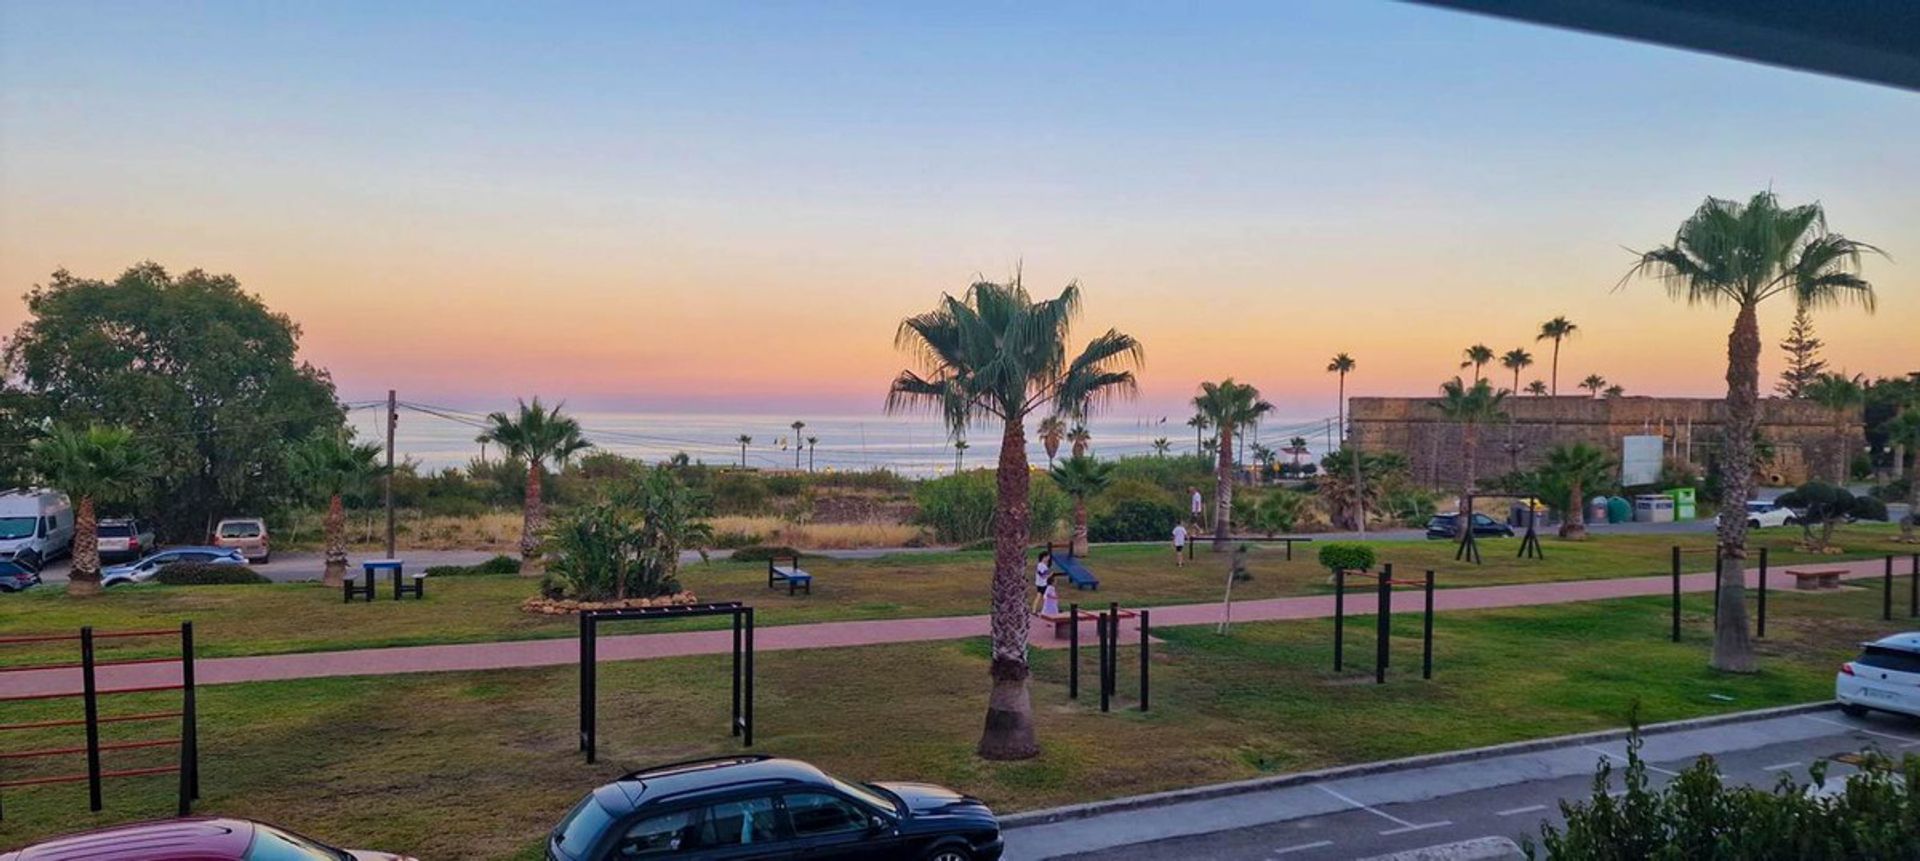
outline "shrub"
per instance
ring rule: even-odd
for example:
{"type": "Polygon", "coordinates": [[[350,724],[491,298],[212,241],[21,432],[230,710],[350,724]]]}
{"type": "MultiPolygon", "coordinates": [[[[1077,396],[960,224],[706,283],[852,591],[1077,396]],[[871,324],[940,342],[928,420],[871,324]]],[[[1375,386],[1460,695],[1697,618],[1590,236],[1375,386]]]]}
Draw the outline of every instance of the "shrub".
{"type": "Polygon", "coordinates": [[[518,574],[522,565],[518,558],[506,555],[496,555],[489,559],[473,565],[453,565],[431,566],[424,570],[427,575],[436,577],[482,575],[518,574]]]}
{"type": "Polygon", "coordinates": [[[1301,514],[1305,509],[1308,499],[1304,494],[1286,490],[1276,490],[1271,492],[1252,509],[1248,522],[1249,527],[1269,537],[1294,530],[1301,514]]]}
{"type": "Polygon", "coordinates": [[[1318,553],[1319,563],[1330,571],[1367,571],[1372,569],[1376,561],[1375,553],[1370,546],[1352,543],[1331,543],[1320,546],[1318,553]]]}
{"type": "Polygon", "coordinates": [[[1089,540],[1095,542],[1150,541],[1170,540],[1173,528],[1185,515],[1180,508],[1169,503],[1144,500],[1127,500],[1115,505],[1110,512],[1091,519],[1089,523],[1089,540]]]}
{"type": "Polygon", "coordinates": [[[1850,517],[1871,520],[1885,520],[1888,516],[1885,503],[1872,497],[1856,497],[1844,488],[1823,482],[1809,482],[1778,498],[1778,504],[1801,512],[1799,519],[1806,545],[1811,549],[1823,551],[1828,547],[1835,527],[1850,517]]]}
{"type": "Polygon", "coordinates": [[[1390,517],[1402,525],[1410,527],[1423,527],[1438,510],[1434,493],[1414,487],[1402,487],[1389,492],[1382,498],[1381,503],[1390,517]]]}
{"type": "Polygon", "coordinates": [[[770,494],[768,482],[752,472],[727,471],[714,475],[708,485],[713,512],[722,515],[740,514],[745,515],[760,514],[768,509],[770,494]]]}
{"type": "MultiPolygon", "coordinates": [[[[996,492],[995,477],[992,471],[978,470],[944,477],[923,482],[914,492],[918,509],[917,522],[930,528],[939,543],[960,544],[990,537],[996,492]]],[[[1043,477],[1030,483],[1029,499],[1030,515],[1029,522],[1030,538],[1043,541],[1054,534],[1071,505],[1071,501],[1050,482],[1043,477]]]]}
{"type": "Polygon", "coordinates": [[[729,558],[733,561],[744,562],[765,562],[776,557],[792,557],[797,555],[797,551],[791,547],[779,545],[773,545],[755,544],[741,547],[734,550],[729,558]]]}
{"type": "Polygon", "coordinates": [[[194,563],[181,562],[167,565],[156,574],[153,581],[166,585],[186,586],[199,585],[244,585],[270,583],[269,579],[249,569],[246,565],[194,563]]]}
{"type": "Polygon", "coordinates": [[[804,478],[798,475],[777,474],[766,477],[766,488],[774,496],[784,498],[793,497],[801,494],[806,488],[806,482],[804,478]]]}

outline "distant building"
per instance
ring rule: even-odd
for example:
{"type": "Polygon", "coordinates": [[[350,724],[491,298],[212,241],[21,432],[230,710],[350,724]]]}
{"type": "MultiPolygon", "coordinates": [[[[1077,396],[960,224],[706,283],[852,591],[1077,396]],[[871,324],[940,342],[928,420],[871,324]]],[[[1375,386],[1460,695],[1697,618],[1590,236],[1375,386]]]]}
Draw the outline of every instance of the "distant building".
{"type": "MultiPolygon", "coordinates": [[[[1667,459],[1706,468],[1711,465],[1720,447],[1724,402],[1718,399],[1636,397],[1615,398],[1510,396],[1502,406],[1510,421],[1479,428],[1476,471],[1483,480],[1538,465],[1548,450],[1558,445],[1582,441],[1605,449],[1618,461],[1624,436],[1657,435],[1665,439],[1667,459]]],[[[1446,420],[1435,406],[1436,398],[1355,397],[1348,400],[1353,443],[1365,452],[1396,451],[1408,457],[1414,481],[1437,487],[1457,487],[1462,477],[1460,426],[1446,420]]],[[[1792,485],[1830,473],[1836,446],[1843,444],[1839,421],[1833,411],[1808,401],[1763,398],[1759,403],[1759,436],[1772,457],[1758,469],[1765,484],[1792,485]]],[[[1863,436],[1863,414],[1857,407],[1846,419],[1846,441],[1857,449],[1863,436]]]]}

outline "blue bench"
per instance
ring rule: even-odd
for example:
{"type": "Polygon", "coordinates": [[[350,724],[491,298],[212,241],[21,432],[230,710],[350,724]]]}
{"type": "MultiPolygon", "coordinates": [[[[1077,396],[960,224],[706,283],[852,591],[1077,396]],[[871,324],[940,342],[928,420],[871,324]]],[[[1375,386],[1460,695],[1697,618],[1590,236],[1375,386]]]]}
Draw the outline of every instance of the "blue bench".
{"type": "Polygon", "coordinates": [[[812,575],[799,567],[799,558],[797,554],[792,556],[780,556],[770,557],[768,561],[768,588],[777,588],[777,583],[786,582],[790,597],[798,590],[803,590],[810,596],[812,575]],[[778,564],[783,560],[789,563],[785,567],[778,564]]]}
{"type": "Polygon", "coordinates": [[[1049,542],[1048,549],[1052,556],[1054,570],[1067,576],[1071,584],[1077,589],[1098,591],[1100,580],[1085,566],[1084,561],[1072,554],[1070,548],[1062,552],[1055,552],[1054,546],[1049,542]]]}

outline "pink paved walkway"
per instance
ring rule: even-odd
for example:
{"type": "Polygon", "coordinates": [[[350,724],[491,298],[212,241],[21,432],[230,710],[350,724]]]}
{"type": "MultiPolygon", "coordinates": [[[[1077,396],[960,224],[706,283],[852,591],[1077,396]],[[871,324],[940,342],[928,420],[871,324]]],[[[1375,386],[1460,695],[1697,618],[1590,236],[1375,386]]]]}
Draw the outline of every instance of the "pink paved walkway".
{"type": "MultiPolygon", "coordinates": [[[[578,640],[564,638],[206,659],[197,662],[198,682],[203,685],[321,677],[370,675],[571,665],[578,661],[578,640]]],[[[988,634],[987,616],[968,616],[840,622],[762,627],[755,632],[758,650],[789,650],[964,639],[988,634]]],[[[1669,594],[1671,577],[1649,577],[1444,589],[1436,590],[1436,610],[1463,610],[1527,606],[1669,594]]],[[[597,645],[602,660],[633,660],[730,652],[730,630],[602,637],[597,645]]],[[[1235,622],[1321,618],[1333,615],[1332,595],[1236,601],[1231,611],[1235,622]]],[[[0,673],[0,696],[77,691],[81,687],[78,670],[0,673]]],[[[112,666],[98,671],[101,689],[178,683],[177,664],[112,666]]],[[[1155,627],[1212,624],[1221,620],[1221,605],[1213,603],[1150,608],[1155,627]]],[[[1846,580],[1882,576],[1882,560],[1826,563],[1820,567],[1846,569],[1846,580]]],[[[1394,592],[1392,600],[1394,612],[1418,612],[1423,598],[1419,590],[1394,592]]],[[[1682,591],[1694,593],[1711,591],[1712,573],[1682,575],[1682,591]]],[[[1372,614],[1376,599],[1372,593],[1349,595],[1351,614],[1372,614]]],[[[1036,648],[1064,645],[1053,639],[1051,625],[1035,625],[1032,638],[1036,648]]],[[[1769,580],[1771,589],[1792,589],[1783,575],[1769,580]]],[[[1757,588],[1757,572],[1747,571],[1748,588],[1757,588]]],[[[1905,582],[1897,584],[1896,601],[1905,598],[1905,582]]],[[[1100,603],[1096,593],[1085,593],[1091,608],[1100,603]]],[[[1897,579],[1908,580],[1906,565],[1899,565],[1897,579]]]]}

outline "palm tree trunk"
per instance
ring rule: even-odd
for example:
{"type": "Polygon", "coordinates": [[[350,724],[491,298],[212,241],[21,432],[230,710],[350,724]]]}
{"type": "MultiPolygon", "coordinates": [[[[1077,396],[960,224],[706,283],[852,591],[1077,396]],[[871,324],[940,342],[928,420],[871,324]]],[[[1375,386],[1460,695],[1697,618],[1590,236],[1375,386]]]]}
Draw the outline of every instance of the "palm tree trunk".
{"type": "Polygon", "coordinates": [[[71,597],[87,597],[99,595],[101,589],[101,568],[98,547],[97,520],[93,498],[84,496],[75,503],[75,533],[72,547],[70,572],[67,593],[71,597]]]}
{"type": "Polygon", "coordinates": [[[1215,551],[1225,550],[1228,546],[1232,508],[1233,483],[1232,479],[1233,445],[1231,425],[1223,422],[1221,427],[1216,479],[1216,507],[1212,546],[1215,551]]]}
{"type": "Polygon", "coordinates": [[[1587,535],[1585,520],[1585,504],[1583,498],[1583,489],[1578,481],[1570,483],[1569,489],[1570,499],[1566,507],[1562,525],[1559,530],[1559,537],[1570,540],[1583,540],[1587,535]]]}
{"type": "MultiPolygon", "coordinates": [[[[1728,344],[1726,420],[1724,427],[1721,512],[1739,513],[1743,510],[1752,485],[1755,466],[1754,435],[1757,421],[1759,337],[1756,310],[1752,304],[1740,307],[1728,344]]],[[[1748,633],[1743,564],[1746,553],[1747,518],[1739,516],[1721,516],[1717,538],[1721,576],[1717,584],[1719,612],[1715,616],[1713,651],[1710,666],[1723,671],[1746,673],[1756,670],[1748,633]]]]}
{"type": "Polygon", "coordinates": [[[1553,343],[1553,354],[1551,366],[1550,381],[1550,396],[1557,397],[1557,378],[1558,356],[1560,350],[1561,338],[1555,335],[1553,343]]]}
{"type": "Polygon", "coordinates": [[[344,583],[347,562],[346,523],[342,496],[338,493],[331,495],[324,521],[324,562],[323,585],[332,588],[339,588],[344,583]]]}
{"type": "Polygon", "coordinates": [[[1906,476],[1909,484],[1908,493],[1909,512],[1901,521],[1901,540],[1905,543],[1916,543],[1915,532],[1916,525],[1920,525],[1920,447],[1907,452],[1907,461],[1906,476]]]}
{"type": "Polygon", "coordinates": [[[541,471],[538,460],[529,459],[524,499],[522,536],[519,543],[522,559],[522,576],[538,576],[542,573],[538,555],[538,536],[544,524],[541,471]]]}
{"type": "Polygon", "coordinates": [[[978,754],[987,760],[1014,760],[1031,758],[1040,752],[1035,733],[1028,679],[1029,596],[1031,587],[1025,577],[1025,549],[1028,537],[1030,475],[1026,457],[1023,421],[1014,418],[1006,423],[996,473],[996,503],[993,522],[995,549],[990,626],[992,687],[978,754]]]}
{"type": "Polygon", "coordinates": [[[1463,478],[1458,526],[1460,532],[1459,539],[1463,544],[1472,541],[1472,518],[1474,502],[1477,439],[1476,426],[1472,421],[1462,424],[1463,478]]]}
{"type": "Polygon", "coordinates": [[[1846,424],[1846,413],[1844,409],[1836,410],[1835,485],[1844,487],[1849,477],[1849,458],[1848,445],[1849,441],[1846,424]]]}
{"type": "Polygon", "coordinates": [[[1088,521],[1088,509],[1085,497],[1080,497],[1075,499],[1074,528],[1070,543],[1071,553],[1078,557],[1086,557],[1090,547],[1088,521]]]}

